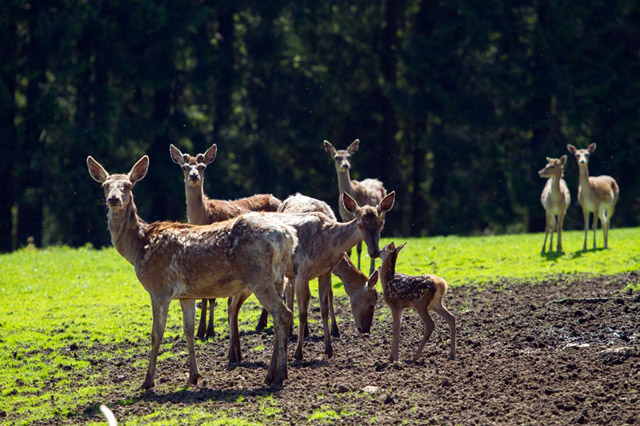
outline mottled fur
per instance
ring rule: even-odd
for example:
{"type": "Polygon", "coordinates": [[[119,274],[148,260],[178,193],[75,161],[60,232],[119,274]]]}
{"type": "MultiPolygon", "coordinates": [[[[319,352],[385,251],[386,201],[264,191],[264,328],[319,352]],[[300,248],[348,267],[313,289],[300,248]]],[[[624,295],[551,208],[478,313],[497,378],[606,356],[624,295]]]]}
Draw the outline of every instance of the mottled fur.
{"type": "Polygon", "coordinates": [[[396,248],[394,242],[384,247],[380,254],[382,261],[381,267],[373,273],[369,279],[370,284],[377,282],[379,274],[382,285],[384,301],[391,308],[393,319],[393,336],[390,360],[398,361],[400,330],[403,312],[407,308],[413,307],[424,322],[425,328],[423,338],[413,358],[415,362],[419,357],[434,328],[434,324],[428,311],[433,310],[446,320],[449,326],[451,336],[450,353],[450,359],[455,359],[455,349],[456,331],[455,318],[444,306],[442,301],[447,289],[447,283],[443,278],[433,275],[411,276],[396,273],[395,269],[398,253],[404,248],[405,244],[396,248]]]}
{"type": "Polygon", "coordinates": [[[567,209],[570,204],[570,194],[566,182],[562,179],[565,165],[568,157],[565,155],[558,159],[547,157],[547,165],[538,172],[540,177],[548,179],[541,195],[541,201],[546,213],[546,218],[545,237],[541,252],[543,255],[545,251],[547,238],[550,232],[551,236],[549,246],[549,251],[552,252],[553,242],[553,234],[556,227],[556,215],[557,217],[557,253],[562,252],[562,237],[563,223],[567,209]]]}
{"type": "Polygon", "coordinates": [[[190,368],[188,384],[196,384],[199,377],[193,342],[196,298],[228,297],[248,289],[253,292],[274,317],[275,331],[274,349],[266,382],[280,384],[286,377],[286,328],[292,316],[281,298],[286,266],[291,263],[297,243],[295,230],[279,222],[255,213],[247,214],[231,220],[203,226],[168,222],[146,223],[138,216],[132,193],[133,186],[145,176],[149,165],[148,157],[144,156],[136,163],[128,174],[109,174],[91,157],[87,157],[87,165],[92,178],[102,184],[109,209],[108,224],[114,248],[134,266],[138,279],[150,295],[153,313],[152,348],[146,377],[142,389],[154,387],[155,367],[171,300],[179,299],[182,305],[184,328],[188,345],[190,368]]]}
{"type": "Polygon", "coordinates": [[[608,248],[608,236],[611,219],[614,213],[616,204],[619,197],[619,187],[615,179],[609,176],[605,175],[594,177],[589,177],[588,164],[589,158],[596,148],[596,144],[592,143],[585,149],[577,149],[572,145],[567,145],[568,150],[575,156],[579,167],[579,177],[578,200],[582,208],[584,221],[584,237],[583,250],[586,250],[589,225],[589,214],[593,212],[593,248],[596,249],[596,232],[599,218],[602,223],[603,234],[604,238],[604,248],[608,248]]]}
{"type": "MultiPolygon", "coordinates": [[[[260,194],[235,200],[217,200],[209,199],[204,193],[203,187],[204,183],[204,173],[207,166],[215,160],[217,152],[217,147],[215,143],[204,153],[200,153],[195,156],[182,152],[171,143],[170,148],[170,155],[173,161],[183,169],[187,210],[187,218],[190,224],[204,225],[227,220],[252,211],[276,211],[281,203],[279,199],[269,194],[260,194]]],[[[215,299],[209,300],[210,312],[208,326],[206,326],[207,308],[207,300],[203,299],[200,323],[196,336],[203,341],[214,335],[213,314],[215,299]]]]}
{"type": "MultiPolygon", "coordinates": [[[[337,150],[329,141],[325,140],[324,145],[325,149],[334,161],[335,166],[338,178],[339,194],[346,193],[356,200],[357,203],[362,206],[366,205],[375,206],[386,196],[387,192],[382,183],[376,179],[366,179],[362,181],[351,180],[350,175],[351,161],[351,157],[359,149],[359,139],[357,139],[345,150],[337,150]]],[[[339,213],[343,221],[348,221],[354,218],[343,206],[339,201],[339,213]]],[[[375,268],[375,258],[378,254],[368,251],[371,259],[370,272],[375,268]]],[[[358,262],[358,268],[360,268],[361,248],[361,243],[357,245],[358,262]]]]}

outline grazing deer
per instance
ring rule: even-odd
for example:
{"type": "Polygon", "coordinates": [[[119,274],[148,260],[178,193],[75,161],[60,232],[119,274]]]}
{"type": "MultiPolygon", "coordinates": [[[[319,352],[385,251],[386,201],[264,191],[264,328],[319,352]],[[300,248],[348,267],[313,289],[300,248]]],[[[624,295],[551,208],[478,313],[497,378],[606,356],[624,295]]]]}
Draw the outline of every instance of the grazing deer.
{"type": "MultiPolygon", "coordinates": [[[[342,260],[345,251],[364,240],[370,252],[377,255],[380,233],[384,225],[385,215],[394,206],[395,192],[390,192],[376,207],[368,206],[359,206],[355,200],[347,194],[343,194],[342,200],[345,208],[356,218],[348,223],[338,222],[321,213],[295,213],[279,214],[261,213],[295,229],[298,237],[298,244],[293,262],[288,266],[286,275],[293,283],[299,311],[298,340],[294,357],[300,361],[303,357],[303,337],[306,326],[310,296],[308,282],[317,277],[327,277],[342,260]]],[[[331,340],[326,320],[326,312],[323,312],[323,319],[325,354],[330,358],[333,354],[331,340]]],[[[229,352],[237,355],[240,352],[237,325],[230,327],[233,333],[230,343],[237,346],[229,352]]],[[[373,309],[365,314],[371,317],[360,323],[363,330],[368,326],[373,315],[373,309]]],[[[235,312],[229,315],[237,320],[237,311],[241,305],[238,300],[230,310],[235,312]]],[[[322,290],[321,300],[328,301],[326,290],[322,290]]],[[[319,284],[323,288],[330,287],[330,280],[327,286],[326,281],[319,284]]],[[[366,289],[372,292],[376,285],[366,289]]],[[[294,299],[290,297],[290,303],[294,299]]]]}
{"type": "Polygon", "coordinates": [[[456,320],[454,316],[444,307],[442,300],[447,289],[446,280],[434,275],[411,276],[394,272],[398,254],[404,247],[406,243],[396,248],[393,242],[383,248],[380,254],[383,264],[369,277],[369,286],[375,285],[379,274],[383,290],[384,301],[391,309],[393,320],[393,330],[392,349],[389,357],[391,361],[398,361],[400,330],[403,312],[405,308],[413,307],[421,318],[425,326],[423,338],[413,358],[414,363],[418,359],[434,328],[434,323],[429,314],[429,310],[435,311],[448,323],[451,335],[450,352],[450,359],[455,359],[456,320]]]}
{"type": "MultiPolygon", "coordinates": [[[[276,211],[281,203],[277,198],[269,194],[260,194],[236,200],[211,200],[204,193],[203,187],[204,181],[204,173],[207,166],[215,160],[217,152],[217,145],[213,144],[204,154],[200,153],[195,156],[184,154],[171,143],[170,148],[171,160],[182,168],[184,175],[185,190],[188,222],[192,224],[205,225],[230,219],[239,215],[253,211],[276,211]]],[[[207,300],[203,298],[201,316],[198,331],[196,335],[202,341],[214,336],[214,315],[215,299],[209,300],[210,312],[208,326],[206,321],[207,313],[207,300]]]]}
{"type": "Polygon", "coordinates": [[[120,254],[134,266],[138,279],[150,295],[153,313],[152,346],[147,373],[141,389],[153,388],[157,358],[166,323],[170,302],[174,299],[180,300],[183,313],[183,325],[188,347],[190,367],[188,384],[196,385],[200,377],[194,352],[195,299],[204,298],[228,297],[248,289],[254,293],[262,305],[272,314],[274,322],[274,350],[266,379],[267,383],[280,384],[287,377],[287,327],[293,316],[282,300],[285,269],[291,262],[297,243],[295,229],[257,213],[250,213],[231,220],[203,226],[170,222],[145,223],[138,215],[131,188],[147,174],[149,159],[145,154],[132,168],[128,174],[109,174],[91,155],[86,160],[91,177],[103,186],[108,210],[108,223],[113,245],[120,254]]]}
{"type": "Polygon", "coordinates": [[[593,248],[596,249],[596,234],[598,217],[601,219],[604,238],[604,248],[608,248],[608,233],[611,221],[619,195],[619,188],[617,182],[612,177],[605,175],[594,177],[589,177],[588,164],[589,158],[596,148],[596,144],[592,143],[585,149],[577,149],[572,144],[567,145],[569,152],[575,156],[579,167],[579,177],[578,200],[582,208],[584,220],[584,237],[583,250],[586,251],[587,243],[587,237],[589,226],[589,214],[593,212],[593,248]]]}
{"type": "Polygon", "coordinates": [[[564,179],[562,179],[565,165],[568,157],[564,155],[559,159],[546,157],[547,165],[537,173],[543,178],[548,178],[543,190],[541,197],[541,202],[546,212],[546,218],[545,237],[541,252],[541,255],[545,253],[546,244],[549,233],[551,234],[549,246],[549,252],[553,251],[553,234],[556,227],[556,215],[557,217],[557,253],[562,252],[562,238],[563,222],[567,209],[570,204],[570,192],[564,179]]]}
{"type": "MultiPolygon", "coordinates": [[[[337,173],[339,190],[340,194],[345,193],[349,194],[361,206],[367,205],[372,206],[377,206],[386,195],[386,191],[382,182],[376,179],[366,179],[360,182],[350,178],[351,158],[358,150],[359,146],[359,139],[355,139],[346,150],[337,150],[329,141],[325,140],[324,145],[326,152],[333,158],[337,173]]],[[[341,203],[339,203],[339,214],[343,221],[349,221],[353,219],[353,215],[347,211],[341,203]]],[[[369,274],[371,274],[375,268],[375,253],[369,252],[371,261],[369,274]]],[[[358,268],[361,267],[360,259],[361,259],[362,244],[358,242],[357,249],[358,268]]]]}

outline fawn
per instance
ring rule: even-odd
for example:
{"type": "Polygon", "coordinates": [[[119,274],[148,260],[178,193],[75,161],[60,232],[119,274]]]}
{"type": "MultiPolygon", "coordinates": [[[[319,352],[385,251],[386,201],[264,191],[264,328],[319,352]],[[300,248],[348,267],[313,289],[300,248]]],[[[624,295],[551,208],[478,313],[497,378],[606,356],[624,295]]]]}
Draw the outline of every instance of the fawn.
{"type": "Polygon", "coordinates": [[[559,159],[546,157],[547,165],[537,173],[543,178],[548,178],[541,195],[541,202],[546,212],[546,218],[545,237],[542,248],[541,254],[545,253],[546,244],[549,233],[551,234],[549,246],[549,252],[553,251],[553,234],[556,227],[556,215],[557,217],[557,253],[562,252],[562,237],[563,223],[567,209],[570,204],[570,195],[569,190],[565,181],[562,177],[564,172],[564,167],[568,157],[564,155],[559,159]]]}
{"type": "Polygon", "coordinates": [[[584,237],[583,250],[586,251],[588,230],[589,226],[589,214],[593,212],[593,248],[596,249],[596,234],[598,218],[601,219],[604,238],[604,248],[608,248],[608,233],[611,219],[613,216],[616,204],[619,197],[619,187],[615,179],[609,176],[605,175],[594,177],[589,177],[588,164],[590,155],[596,150],[596,144],[592,143],[585,149],[577,149],[572,144],[567,145],[567,149],[575,156],[579,167],[579,177],[578,200],[582,208],[584,221],[584,237]]]}
{"type": "Polygon", "coordinates": [[[456,319],[444,306],[442,300],[447,289],[447,283],[443,278],[433,275],[411,276],[394,272],[399,251],[405,247],[406,243],[396,248],[393,242],[383,248],[380,254],[382,265],[372,273],[369,279],[369,285],[375,285],[379,274],[383,292],[383,297],[385,302],[391,309],[393,320],[393,329],[392,348],[389,360],[398,361],[400,330],[404,309],[413,307],[424,323],[425,327],[423,338],[413,358],[414,363],[418,359],[434,328],[434,323],[429,314],[428,310],[433,310],[448,323],[451,335],[450,352],[450,359],[455,359],[456,349],[456,319]]]}

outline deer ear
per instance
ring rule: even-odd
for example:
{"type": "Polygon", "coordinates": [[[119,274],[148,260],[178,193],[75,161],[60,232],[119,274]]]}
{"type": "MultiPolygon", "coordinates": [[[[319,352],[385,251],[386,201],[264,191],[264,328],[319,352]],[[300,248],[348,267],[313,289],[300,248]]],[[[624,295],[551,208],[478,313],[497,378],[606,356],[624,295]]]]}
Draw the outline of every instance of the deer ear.
{"type": "Polygon", "coordinates": [[[333,157],[336,153],[336,149],[335,148],[329,141],[325,140],[323,142],[325,150],[329,155],[333,157]]]}
{"type": "Polygon", "coordinates": [[[396,252],[400,252],[406,245],[407,244],[406,242],[401,245],[397,247],[396,252]]]}
{"type": "Polygon", "coordinates": [[[575,155],[575,154],[577,151],[576,147],[570,144],[569,145],[568,143],[567,148],[570,153],[575,155]]]}
{"type": "Polygon", "coordinates": [[[90,176],[96,181],[100,183],[104,183],[109,175],[106,171],[92,156],[88,156],[86,160],[87,165],[90,176]]]}
{"type": "Polygon", "coordinates": [[[341,196],[342,198],[342,203],[344,207],[349,213],[354,214],[358,208],[359,207],[357,203],[348,193],[344,192],[343,192],[341,196]]]}
{"type": "Polygon", "coordinates": [[[367,281],[367,286],[370,288],[375,288],[377,282],[379,277],[379,273],[378,269],[375,269],[367,281]]]}
{"type": "Polygon", "coordinates": [[[171,143],[169,148],[170,152],[170,155],[173,162],[181,166],[184,164],[184,160],[183,155],[179,149],[172,144],[171,143]]]}
{"type": "Polygon", "coordinates": [[[145,155],[136,162],[128,174],[130,182],[134,185],[145,177],[147,173],[149,165],[149,156],[145,155]]]}
{"type": "Polygon", "coordinates": [[[208,165],[208,164],[212,163],[215,159],[217,154],[217,146],[218,145],[214,144],[204,153],[204,164],[208,165]]]}
{"type": "Polygon", "coordinates": [[[564,155],[560,157],[560,161],[562,165],[566,164],[567,159],[567,155],[564,155]]]}
{"type": "Polygon", "coordinates": [[[392,191],[392,192],[385,196],[381,201],[378,206],[379,210],[383,213],[385,213],[392,209],[394,205],[395,199],[395,191],[392,191]]]}
{"type": "Polygon", "coordinates": [[[356,153],[358,151],[359,145],[359,139],[355,139],[349,146],[347,149],[348,153],[352,155],[356,153]]]}
{"type": "Polygon", "coordinates": [[[549,157],[545,157],[547,162],[551,162],[551,158],[549,157]]]}
{"type": "Polygon", "coordinates": [[[587,149],[590,154],[594,152],[597,146],[596,143],[593,143],[589,145],[587,149]]]}

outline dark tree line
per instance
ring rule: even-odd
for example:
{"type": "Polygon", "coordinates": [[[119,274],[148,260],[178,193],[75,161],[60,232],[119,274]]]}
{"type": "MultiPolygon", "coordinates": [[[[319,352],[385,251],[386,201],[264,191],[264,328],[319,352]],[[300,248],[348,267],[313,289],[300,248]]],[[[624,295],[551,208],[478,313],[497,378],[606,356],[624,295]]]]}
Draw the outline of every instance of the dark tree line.
{"type": "MultiPolygon", "coordinates": [[[[635,170],[640,161],[640,6],[633,0],[591,1],[495,0],[490,2],[407,0],[321,2],[164,0],[30,1],[3,0],[0,9],[0,251],[25,245],[31,237],[35,244],[108,245],[102,194],[86,173],[85,158],[90,153],[111,171],[125,172],[144,152],[151,157],[150,173],[136,191],[137,203],[145,219],[185,219],[183,176],[168,156],[170,142],[187,152],[202,152],[215,141],[219,157],[207,172],[206,192],[214,198],[233,198],[267,191],[282,198],[297,191],[337,204],[337,178],[321,142],[326,138],[342,149],[358,137],[362,146],[354,158],[353,178],[378,177],[398,194],[398,204],[388,218],[387,234],[416,235],[541,231],[545,215],[538,199],[544,182],[536,175],[547,157],[566,154],[565,144],[599,143],[590,167],[592,174],[611,174],[622,188],[613,226],[637,225],[640,220],[640,180],[635,170]]],[[[577,198],[577,167],[571,158],[566,175],[574,202],[577,198]]],[[[573,206],[564,225],[569,229],[581,227],[581,213],[573,206]]]]}

